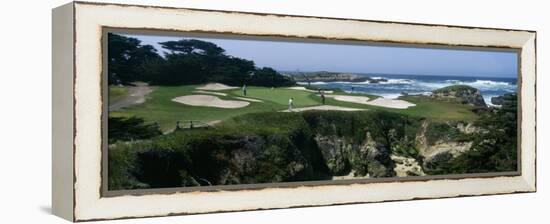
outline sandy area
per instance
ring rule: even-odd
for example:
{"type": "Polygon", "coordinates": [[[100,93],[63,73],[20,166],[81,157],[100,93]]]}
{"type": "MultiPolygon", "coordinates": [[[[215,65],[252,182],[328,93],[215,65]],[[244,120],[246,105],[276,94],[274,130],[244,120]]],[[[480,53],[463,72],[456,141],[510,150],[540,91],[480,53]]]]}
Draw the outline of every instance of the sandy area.
{"type": "Polygon", "coordinates": [[[240,97],[234,97],[234,98],[247,101],[252,102],[263,102],[262,100],[250,98],[240,97]]]}
{"type": "Polygon", "coordinates": [[[187,96],[182,96],[172,99],[172,101],[188,105],[195,106],[217,107],[218,108],[240,108],[248,106],[250,103],[245,101],[223,100],[218,97],[210,95],[185,95],[187,96]]]}
{"type": "Polygon", "coordinates": [[[327,97],[332,97],[336,100],[355,103],[370,105],[383,107],[390,108],[401,109],[405,109],[409,107],[415,106],[415,104],[403,100],[389,99],[380,97],[373,100],[369,101],[369,98],[365,96],[358,96],[336,95],[327,95],[327,97]]]}
{"type": "Polygon", "coordinates": [[[336,100],[342,101],[355,103],[366,104],[369,100],[369,98],[365,96],[357,96],[339,95],[329,95],[326,97],[332,97],[336,100]]]}
{"type": "MultiPolygon", "coordinates": [[[[300,90],[308,92],[313,92],[317,93],[319,92],[315,90],[311,90],[306,88],[302,86],[295,86],[293,87],[289,87],[286,89],[299,90],[300,90]]],[[[326,94],[331,94],[334,92],[331,90],[324,90],[322,91],[326,94]]]]}
{"type": "Polygon", "coordinates": [[[225,85],[226,84],[216,83],[209,83],[203,86],[199,87],[198,87],[195,89],[204,90],[215,90],[213,91],[219,90],[223,90],[236,89],[240,87],[236,87],[225,85]]]}
{"type": "Polygon", "coordinates": [[[383,98],[377,98],[377,99],[367,102],[367,104],[377,106],[385,107],[390,108],[401,109],[405,109],[409,107],[415,106],[415,104],[402,100],[391,99],[383,98]]]}
{"type": "Polygon", "coordinates": [[[199,90],[195,91],[192,92],[196,93],[209,94],[221,96],[227,96],[227,94],[225,93],[214,92],[208,91],[199,90]]]}
{"type": "MultiPolygon", "coordinates": [[[[292,112],[298,112],[312,110],[324,110],[343,111],[364,111],[367,109],[361,109],[344,107],[328,105],[322,105],[320,106],[314,106],[308,107],[296,108],[292,109],[292,112]]],[[[288,108],[287,110],[283,110],[282,112],[289,112],[288,108]]]]}

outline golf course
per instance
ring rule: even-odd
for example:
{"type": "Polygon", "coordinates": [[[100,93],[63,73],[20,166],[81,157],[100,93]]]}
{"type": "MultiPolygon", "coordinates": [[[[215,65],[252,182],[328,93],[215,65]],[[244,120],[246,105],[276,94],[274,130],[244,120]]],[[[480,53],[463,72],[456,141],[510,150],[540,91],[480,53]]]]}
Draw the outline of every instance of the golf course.
{"type": "MultiPolygon", "coordinates": [[[[224,88],[219,89],[213,88],[204,88],[205,85],[163,86],[150,86],[151,92],[142,96],[144,100],[140,103],[132,103],[123,108],[109,111],[109,115],[115,117],[130,117],[134,116],[144,118],[146,122],[158,122],[164,132],[174,129],[177,121],[195,121],[208,124],[217,124],[230,118],[249,113],[262,112],[288,112],[288,100],[293,97],[293,111],[316,110],[340,110],[344,111],[348,109],[361,110],[380,110],[400,113],[406,115],[422,117],[434,120],[463,120],[470,121],[476,119],[476,114],[471,111],[473,106],[432,100],[421,97],[408,96],[398,100],[387,100],[387,104],[367,104],[381,98],[376,96],[359,94],[352,94],[341,91],[337,91],[330,94],[325,94],[325,105],[333,107],[322,107],[322,99],[317,91],[304,88],[293,88],[281,87],[277,88],[259,87],[247,87],[247,96],[243,94],[242,88],[216,84],[224,88]],[[245,102],[245,106],[233,108],[224,108],[223,102],[219,105],[207,105],[195,106],[175,101],[174,99],[184,96],[202,96],[211,96],[215,99],[232,102],[245,102]],[[349,99],[339,100],[342,96],[359,97],[349,99]]],[[[131,89],[138,87],[132,86],[122,87],[113,85],[109,90],[110,94],[109,105],[114,105],[128,97],[131,97],[131,89]]]]}
{"type": "MultiPolygon", "coordinates": [[[[302,66],[305,72],[276,69],[268,66],[279,66],[269,58],[260,65],[256,62],[275,56],[272,49],[264,51],[253,49],[254,56],[243,58],[226,52],[226,47],[233,52],[246,46],[247,40],[233,40],[229,42],[207,39],[164,37],[151,45],[142,43],[139,37],[109,33],[108,46],[107,93],[108,113],[107,130],[108,190],[119,190],[273,183],[285,182],[400,177],[512,171],[517,168],[517,139],[509,136],[517,136],[517,94],[506,92],[494,100],[499,106],[489,106],[481,93],[507,86],[501,81],[453,80],[443,77],[439,80],[416,81],[406,78],[383,78],[364,74],[339,72],[345,70],[312,71],[318,62],[302,66]],[[434,87],[417,91],[415,82],[434,87]],[[391,98],[379,89],[390,90],[391,98]],[[481,90],[471,86],[484,84],[481,90]]],[[[292,57],[296,44],[283,54],[292,57]]],[[[337,60],[345,64],[347,53],[337,60]]],[[[332,57],[329,53],[318,57],[332,57]]]]}

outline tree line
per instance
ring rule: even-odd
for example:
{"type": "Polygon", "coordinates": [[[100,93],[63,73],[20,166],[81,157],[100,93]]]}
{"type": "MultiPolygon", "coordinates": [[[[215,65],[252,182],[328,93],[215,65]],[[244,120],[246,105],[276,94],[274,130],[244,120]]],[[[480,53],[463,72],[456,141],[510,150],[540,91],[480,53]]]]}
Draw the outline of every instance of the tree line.
{"type": "Polygon", "coordinates": [[[245,84],[249,85],[271,87],[291,86],[296,83],[291,78],[283,75],[268,67],[257,67],[253,61],[227,55],[224,49],[210,42],[194,39],[184,39],[158,43],[168,52],[162,57],[152,45],[143,45],[139,39],[108,33],[108,84],[127,84],[137,81],[147,82],[152,85],[184,85],[217,82],[229,85],[241,86],[245,84]]]}

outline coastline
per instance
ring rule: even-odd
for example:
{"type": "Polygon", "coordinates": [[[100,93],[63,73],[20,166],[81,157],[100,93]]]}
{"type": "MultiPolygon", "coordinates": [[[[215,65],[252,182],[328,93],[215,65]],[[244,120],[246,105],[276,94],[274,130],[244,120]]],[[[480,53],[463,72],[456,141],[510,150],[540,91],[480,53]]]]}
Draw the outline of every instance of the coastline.
{"type": "MultiPolygon", "coordinates": [[[[365,94],[374,95],[389,99],[397,99],[402,96],[407,95],[430,95],[433,90],[453,85],[467,85],[479,89],[487,105],[494,106],[491,102],[491,98],[501,96],[505,94],[517,92],[517,78],[508,77],[504,78],[500,77],[485,77],[463,76],[444,76],[420,75],[385,74],[370,74],[369,77],[373,79],[379,79],[384,81],[374,83],[367,81],[360,82],[342,81],[328,81],[304,82],[297,82],[298,85],[306,87],[311,86],[323,89],[339,89],[347,93],[365,94]]],[[[365,76],[367,74],[356,74],[365,76]]]]}

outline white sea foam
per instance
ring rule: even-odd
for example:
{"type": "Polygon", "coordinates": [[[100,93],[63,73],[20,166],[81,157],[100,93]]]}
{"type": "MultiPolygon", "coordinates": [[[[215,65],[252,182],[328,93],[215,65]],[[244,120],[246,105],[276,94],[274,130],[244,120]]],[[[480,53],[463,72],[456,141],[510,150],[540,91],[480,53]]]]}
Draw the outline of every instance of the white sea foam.
{"type": "Polygon", "coordinates": [[[516,85],[506,82],[495,81],[487,80],[463,81],[455,80],[446,80],[443,82],[436,82],[416,81],[411,84],[412,85],[421,88],[426,88],[432,90],[442,88],[447,86],[456,85],[467,85],[478,89],[482,91],[493,90],[499,90],[504,91],[515,92],[517,87],[516,85]]]}
{"type": "MultiPolygon", "coordinates": [[[[418,78],[414,77],[406,78],[370,77],[374,79],[383,79],[388,80],[375,83],[370,83],[369,81],[361,82],[312,82],[311,85],[323,85],[338,84],[334,87],[347,91],[354,87],[354,92],[361,92],[378,95],[388,99],[395,99],[402,95],[401,93],[405,92],[412,95],[420,94],[425,95],[430,95],[433,90],[453,85],[467,85],[480,90],[487,105],[492,105],[490,101],[492,97],[500,95],[510,92],[517,92],[517,85],[512,82],[507,82],[498,80],[478,79],[468,79],[464,80],[454,79],[440,79],[440,80],[428,78],[418,78]]],[[[306,84],[308,83],[302,82],[298,84],[306,84]]]]}
{"type": "Polygon", "coordinates": [[[380,82],[380,84],[413,84],[415,81],[407,79],[387,79],[387,81],[385,82],[380,82]]]}
{"type": "Polygon", "coordinates": [[[311,83],[305,82],[297,82],[297,84],[302,85],[309,85],[307,84],[316,85],[324,85],[328,83],[326,82],[319,81],[317,82],[309,82],[311,83]]]}
{"type": "Polygon", "coordinates": [[[492,106],[494,107],[499,105],[495,105],[491,103],[491,99],[494,97],[497,97],[497,95],[482,95],[483,98],[485,102],[488,106],[492,106]]]}
{"type": "Polygon", "coordinates": [[[502,89],[509,88],[515,88],[516,86],[510,83],[506,82],[497,81],[485,80],[465,81],[453,80],[446,80],[446,83],[456,85],[456,84],[467,85],[480,89],[493,89],[498,88],[502,89]]]}

